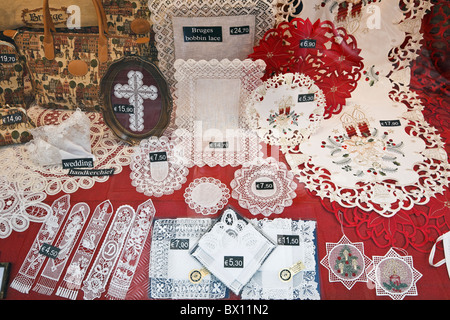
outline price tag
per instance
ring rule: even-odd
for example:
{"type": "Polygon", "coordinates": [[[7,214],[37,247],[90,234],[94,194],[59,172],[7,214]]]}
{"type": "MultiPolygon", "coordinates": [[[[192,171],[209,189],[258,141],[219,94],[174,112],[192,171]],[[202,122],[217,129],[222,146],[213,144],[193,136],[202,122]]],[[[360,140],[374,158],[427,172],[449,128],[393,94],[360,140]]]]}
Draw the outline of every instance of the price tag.
{"type": "Polygon", "coordinates": [[[299,43],[300,48],[316,48],[316,40],[312,39],[303,39],[301,40],[300,41],[300,45],[299,43]]]}
{"type": "Polygon", "coordinates": [[[314,93],[310,93],[308,94],[299,94],[298,97],[298,101],[299,103],[306,102],[310,102],[314,101],[315,97],[315,95],[314,93]]]}
{"type": "Polygon", "coordinates": [[[52,259],[56,259],[57,258],[60,251],[60,249],[49,244],[43,243],[39,251],[39,253],[44,255],[52,259]]]}
{"type": "Polygon", "coordinates": [[[188,250],[189,248],[189,239],[171,239],[170,242],[170,249],[173,250],[188,250]]]}
{"type": "Polygon", "coordinates": [[[14,63],[18,60],[17,59],[15,54],[0,54],[0,63],[14,63]]]}
{"type": "Polygon", "coordinates": [[[229,143],[227,142],[209,142],[209,147],[211,148],[220,149],[224,149],[229,147],[229,143]]]}
{"type": "Polygon", "coordinates": [[[150,152],[149,154],[150,162],[160,162],[167,161],[167,153],[165,152],[150,152]]]}
{"type": "Polygon", "coordinates": [[[134,112],[134,107],[133,105],[123,104],[115,104],[114,103],[113,108],[114,113],[133,114],[134,112]]]}
{"type": "Polygon", "coordinates": [[[242,256],[225,256],[224,259],[224,268],[243,268],[244,266],[244,257],[242,256]]]}
{"type": "Polygon", "coordinates": [[[250,32],[250,26],[241,26],[239,27],[230,27],[230,35],[236,35],[249,34],[250,32]]]}
{"type": "Polygon", "coordinates": [[[270,182],[255,182],[256,191],[257,190],[273,190],[274,188],[274,184],[271,180],[270,182]]]}
{"type": "Polygon", "coordinates": [[[23,115],[20,111],[16,113],[3,116],[2,117],[2,124],[5,125],[10,125],[19,123],[23,122],[23,115]]]}
{"type": "Polygon", "coordinates": [[[380,125],[384,127],[388,127],[401,126],[400,120],[380,120],[380,125]]]}
{"type": "Polygon", "coordinates": [[[277,235],[277,243],[278,245],[287,246],[299,246],[300,242],[299,237],[298,235],[277,235]]]}

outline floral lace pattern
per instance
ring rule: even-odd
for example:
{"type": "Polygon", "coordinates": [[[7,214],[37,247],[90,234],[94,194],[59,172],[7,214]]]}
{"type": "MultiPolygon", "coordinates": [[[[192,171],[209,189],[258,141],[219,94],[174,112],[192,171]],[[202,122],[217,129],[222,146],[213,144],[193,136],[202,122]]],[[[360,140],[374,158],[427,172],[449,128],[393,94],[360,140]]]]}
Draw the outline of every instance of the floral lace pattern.
{"type": "Polygon", "coordinates": [[[191,209],[195,210],[195,212],[205,215],[211,215],[216,213],[220,210],[227,204],[230,197],[230,191],[226,185],[219,180],[211,177],[202,177],[194,180],[185,190],[184,195],[185,201],[191,209]]]}
{"type": "Polygon", "coordinates": [[[259,228],[278,245],[250,281],[245,286],[242,291],[242,299],[260,299],[265,300],[269,299],[308,300],[316,300],[320,299],[320,293],[318,271],[318,264],[316,260],[316,221],[304,221],[278,218],[273,220],[263,219],[254,219],[250,221],[259,228]],[[281,277],[280,274],[287,269],[291,272],[289,268],[297,263],[301,263],[302,267],[292,271],[290,279],[281,277]]]}
{"type": "Polygon", "coordinates": [[[179,147],[166,137],[153,137],[141,141],[139,146],[135,148],[131,161],[130,166],[131,171],[130,176],[133,185],[137,191],[143,193],[148,196],[160,197],[164,195],[172,194],[175,190],[179,190],[183,184],[187,181],[186,177],[190,171],[185,167],[180,159],[179,152],[179,147]]]}
{"type": "Polygon", "coordinates": [[[189,277],[193,270],[199,270],[204,267],[194,258],[189,254],[189,250],[211,226],[212,220],[207,218],[197,219],[177,218],[179,219],[157,219],[154,224],[152,236],[152,244],[150,254],[149,273],[150,279],[149,298],[164,299],[221,299],[226,298],[228,294],[227,289],[214,275],[207,273],[200,281],[192,282],[189,277]],[[178,262],[183,260],[183,264],[178,262]]]}
{"type": "Polygon", "coordinates": [[[248,210],[254,215],[261,214],[268,217],[272,214],[281,214],[285,208],[293,204],[293,200],[297,195],[295,191],[297,186],[294,180],[294,174],[290,172],[285,164],[277,161],[273,158],[259,159],[251,163],[244,164],[241,169],[235,170],[234,178],[230,184],[232,191],[232,197],[238,201],[240,206],[248,210]]]}

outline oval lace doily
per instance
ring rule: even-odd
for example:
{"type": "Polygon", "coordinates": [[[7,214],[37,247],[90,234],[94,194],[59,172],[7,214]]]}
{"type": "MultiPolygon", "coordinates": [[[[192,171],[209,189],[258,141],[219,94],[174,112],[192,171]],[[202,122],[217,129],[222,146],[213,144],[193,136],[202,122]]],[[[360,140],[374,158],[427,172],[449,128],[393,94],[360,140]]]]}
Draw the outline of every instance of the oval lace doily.
{"type": "Polygon", "coordinates": [[[192,209],[196,212],[205,215],[209,215],[217,213],[220,210],[227,204],[230,197],[230,192],[227,186],[219,180],[211,177],[203,177],[194,180],[185,190],[184,197],[186,202],[189,206],[192,209]]]}
{"type": "Polygon", "coordinates": [[[179,190],[183,184],[187,181],[186,177],[190,171],[177,159],[176,146],[166,136],[159,137],[153,137],[141,141],[132,157],[130,166],[131,172],[130,174],[131,182],[138,192],[143,193],[148,196],[160,197],[164,195],[172,194],[175,190],[179,190]],[[164,156],[166,160],[153,162],[149,160],[151,153],[157,156],[160,155],[164,156]]]}
{"type": "Polygon", "coordinates": [[[253,94],[248,100],[246,110],[246,119],[250,128],[257,132],[260,138],[265,142],[271,145],[279,145],[283,147],[293,147],[299,145],[303,141],[309,138],[312,133],[319,127],[324,115],[326,104],[325,96],[310,77],[303,74],[296,73],[278,74],[267,80],[255,90],[253,94]]]}
{"type": "Polygon", "coordinates": [[[248,210],[254,215],[261,214],[265,216],[269,216],[273,213],[278,214],[282,213],[286,207],[291,206],[296,195],[297,185],[294,180],[294,174],[290,172],[285,164],[277,161],[273,158],[259,159],[251,163],[244,164],[241,169],[236,170],[234,178],[230,184],[232,191],[232,197],[238,201],[240,206],[248,210]]]}

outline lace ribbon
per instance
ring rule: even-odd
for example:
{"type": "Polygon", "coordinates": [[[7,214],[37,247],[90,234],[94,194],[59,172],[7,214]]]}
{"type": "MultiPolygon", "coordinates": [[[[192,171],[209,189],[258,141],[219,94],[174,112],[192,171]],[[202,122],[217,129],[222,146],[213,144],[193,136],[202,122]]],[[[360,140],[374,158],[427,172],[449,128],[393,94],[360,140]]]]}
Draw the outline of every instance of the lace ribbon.
{"type": "Polygon", "coordinates": [[[42,294],[51,295],[54,290],[68,260],[74,246],[89,216],[90,210],[89,206],[85,203],[77,203],[72,208],[58,239],[53,246],[59,249],[58,256],[54,259],[49,259],[35,286],[32,290],[42,294]]]}
{"type": "Polygon", "coordinates": [[[53,202],[52,207],[52,213],[41,227],[24,261],[15,279],[11,282],[10,287],[23,293],[28,293],[32,286],[37,276],[39,271],[47,257],[39,252],[43,244],[52,244],[61,226],[70,207],[70,195],[64,195],[53,202]]]}
{"type": "Polygon", "coordinates": [[[113,207],[110,201],[106,200],[97,206],[93,213],[90,221],[83,235],[72,259],[68,267],[62,282],[59,286],[55,295],[70,299],[75,300],[81,287],[82,282],[99,243],[113,213],[113,207]]]}
{"type": "Polygon", "coordinates": [[[151,228],[156,211],[151,200],[150,199],[138,206],[136,213],[136,217],[130,230],[120,257],[117,264],[108,288],[107,297],[110,299],[125,299],[127,293],[133,279],[134,274],[139,262],[146,240],[151,228]]]}
{"type": "Polygon", "coordinates": [[[105,290],[107,283],[124,245],[125,239],[127,235],[135,216],[135,211],[130,205],[123,205],[116,210],[113,221],[101,247],[87,277],[83,282],[82,290],[84,293],[83,299],[88,300],[92,300],[100,297],[105,290]]]}

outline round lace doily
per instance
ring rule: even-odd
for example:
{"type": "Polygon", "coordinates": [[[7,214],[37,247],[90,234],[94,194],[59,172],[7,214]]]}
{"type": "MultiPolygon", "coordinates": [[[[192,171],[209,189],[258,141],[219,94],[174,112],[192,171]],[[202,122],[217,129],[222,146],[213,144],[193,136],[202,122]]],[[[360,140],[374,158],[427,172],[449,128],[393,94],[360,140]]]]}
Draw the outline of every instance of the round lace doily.
{"type": "Polygon", "coordinates": [[[294,181],[294,174],[288,170],[285,164],[277,161],[273,158],[259,159],[252,163],[244,164],[241,169],[236,170],[234,178],[230,184],[232,191],[232,197],[238,200],[240,206],[247,209],[254,215],[261,214],[265,216],[282,213],[286,207],[291,206],[296,195],[296,189],[297,185],[294,181]]]}
{"type": "Polygon", "coordinates": [[[220,210],[227,204],[230,197],[230,192],[227,186],[219,180],[211,177],[203,177],[194,180],[185,190],[184,197],[185,197],[185,201],[189,206],[192,209],[196,212],[205,215],[209,215],[217,213],[220,210]]]}
{"type": "Polygon", "coordinates": [[[135,186],[137,191],[148,196],[160,197],[164,195],[172,194],[175,190],[179,190],[183,184],[187,181],[186,177],[190,171],[177,159],[177,148],[166,136],[159,137],[153,137],[141,141],[139,146],[136,149],[131,161],[130,167],[131,171],[130,176],[133,186],[135,186]]]}

